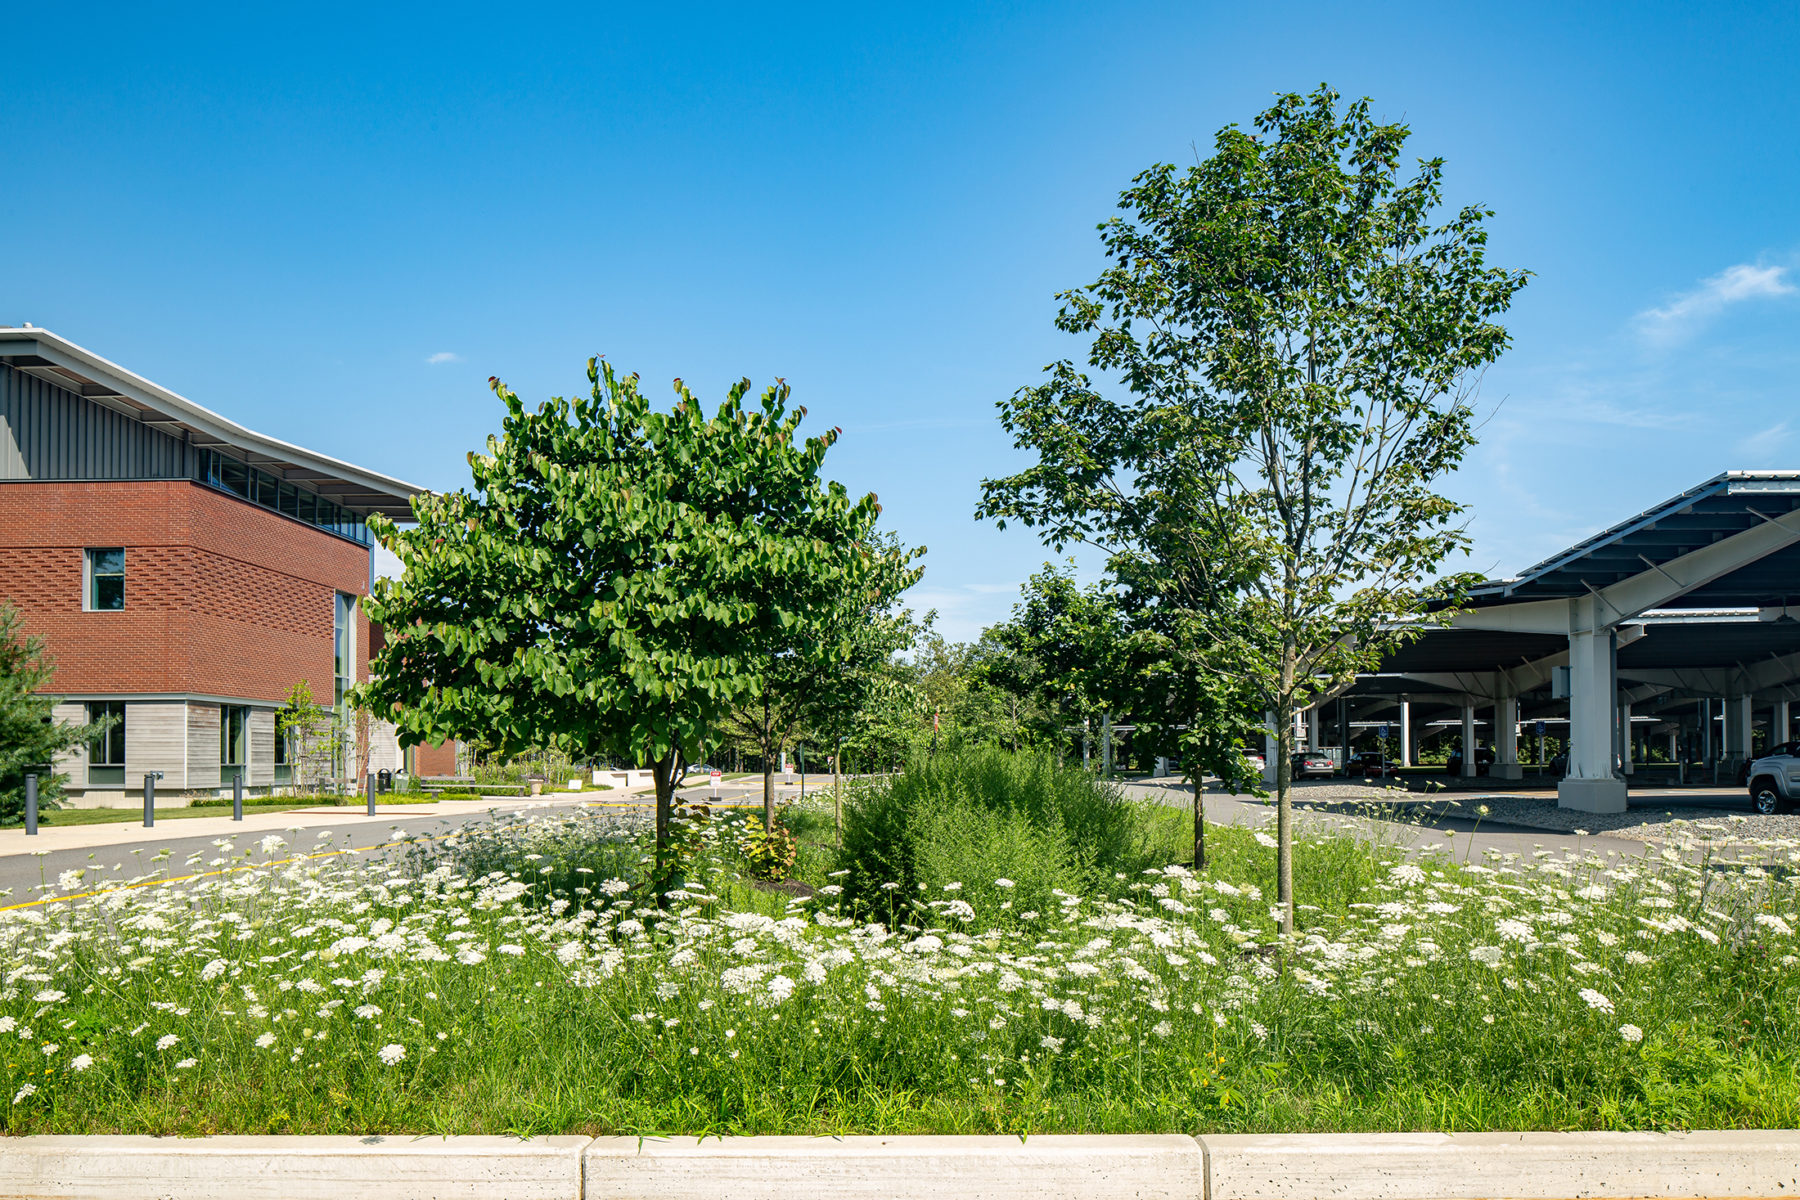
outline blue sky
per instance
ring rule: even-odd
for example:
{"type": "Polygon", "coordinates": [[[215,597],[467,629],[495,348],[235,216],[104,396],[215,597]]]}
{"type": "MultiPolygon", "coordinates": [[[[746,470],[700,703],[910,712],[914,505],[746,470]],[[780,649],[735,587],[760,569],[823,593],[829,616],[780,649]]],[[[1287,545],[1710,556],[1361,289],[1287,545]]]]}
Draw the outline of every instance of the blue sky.
{"type": "Polygon", "coordinates": [[[498,425],[490,374],[531,400],[580,388],[586,355],[599,352],[660,388],[676,374],[713,399],[735,378],[787,378],[818,424],[845,428],[827,464],[852,489],[879,492],[891,527],[931,549],[917,599],[957,638],[1006,615],[1020,581],[1051,556],[1026,533],[973,522],[979,480],[1017,465],[993,405],[1080,345],[1053,330],[1054,292],[1090,281],[1101,263],[1094,229],[1134,173],[1154,161],[1191,162],[1226,122],[1248,122],[1275,93],[1327,82],[1414,126],[1414,150],[1447,158],[1451,200],[1493,206],[1492,259],[1537,273],[1510,316],[1516,345],[1484,381],[1485,439],[1451,489],[1474,505],[1475,569],[1509,572],[1725,468],[1800,466],[1800,7],[1785,4],[1228,4],[791,6],[24,6],[6,18],[13,54],[0,86],[9,132],[0,323],[42,325],[255,428],[436,488],[465,483],[464,455],[498,425]]]}

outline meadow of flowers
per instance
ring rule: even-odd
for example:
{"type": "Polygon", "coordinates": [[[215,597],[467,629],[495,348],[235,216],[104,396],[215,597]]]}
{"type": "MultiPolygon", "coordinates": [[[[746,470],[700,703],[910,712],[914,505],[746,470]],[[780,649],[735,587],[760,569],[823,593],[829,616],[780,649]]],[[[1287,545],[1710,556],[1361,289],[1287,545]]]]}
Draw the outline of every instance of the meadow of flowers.
{"type": "MultiPolygon", "coordinates": [[[[1314,827],[1298,848],[1302,933],[1283,946],[1271,914],[1273,853],[1250,830],[1215,829],[1206,871],[1157,866],[1025,909],[1005,876],[914,889],[889,927],[858,919],[826,872],[810,897],[760,890],[743,881],[717,829],[695,835],[690,882],[658,901],[642,891],[639,834],[613,817],[570,814],[502,820],[397,856],[319,856],[329,837],[219,844],[213,867],[242,867],[183,886],[118,887],[93,899],[0,911],[0,1128],[7,1132],[515,1132],[750,1133],[1732,1127],[1800,1125],[1800,844],[1722,844],[1730,828],[1687,827],[1684,841],[1634,859],[1554,854],[1461,862],[1447,850],[1411,856],[1343,830],[1314,827]]],[[[109,881],[95,871],[48,880],[48,895],[93,891],[109,881]]]]}

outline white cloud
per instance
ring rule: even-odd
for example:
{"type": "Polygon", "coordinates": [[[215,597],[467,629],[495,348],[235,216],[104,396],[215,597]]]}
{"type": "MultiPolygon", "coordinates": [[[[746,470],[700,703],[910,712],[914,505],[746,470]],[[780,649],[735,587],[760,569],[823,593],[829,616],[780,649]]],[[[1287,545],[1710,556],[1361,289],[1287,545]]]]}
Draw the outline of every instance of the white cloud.
{"type": "Polygon", "coordinates": [[[436,365],[463,362],[462,356],[453,352],[441,351],[431,354],[426,360],[427,364],[436,365]]]}
{"type": "Polygon", "coordinates": [[[1670,343],[1687,336],[1729,306],[1746,300],[1778,297],[1795,293],[1796,287],[1785,280],[1789,268],[1783,266],[1757,266],[1737,264],[1706,280],[1696,289],[1678,296],[1662,307],[1648,309],[1638,314],[1637,325],[1641,334],[1653,343],[1670,343]]]}

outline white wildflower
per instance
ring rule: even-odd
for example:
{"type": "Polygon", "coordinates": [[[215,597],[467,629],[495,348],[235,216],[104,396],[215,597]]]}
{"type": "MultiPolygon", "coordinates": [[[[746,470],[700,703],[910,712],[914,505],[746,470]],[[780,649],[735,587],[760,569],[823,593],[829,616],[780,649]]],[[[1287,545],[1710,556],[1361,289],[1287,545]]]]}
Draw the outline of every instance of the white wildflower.
{"type": "Polygon", "coordinates": [[[1614,1011],[1613,1002],[1603,994],[1593,989],[1584,988],[1579,991],[1580,998],[1591,1008],[1609,1014],[1614,1011]]]}

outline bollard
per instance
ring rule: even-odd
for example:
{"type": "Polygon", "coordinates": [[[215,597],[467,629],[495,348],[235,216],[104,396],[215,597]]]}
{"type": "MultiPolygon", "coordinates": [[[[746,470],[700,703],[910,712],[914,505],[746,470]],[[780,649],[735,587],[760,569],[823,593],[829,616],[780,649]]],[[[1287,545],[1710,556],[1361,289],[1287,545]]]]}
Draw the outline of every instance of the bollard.
{"type": "Polygon", "coordinates": [[[143,828],[154,828],[155,781],[163,775],[159,772],[146,772],[144,776],[144,799],[143,828]]]}
{"type": "Polygon", "coordinates": [[[376,816],[376,806],[375,777],[373,773],[367,773],[365,785],[367,806],[367,815],[376,816]]]}
{"type": "Polygon", "coordinates": [[[243,806],[244,794],[243,773],[240,769],[234,776],[233,789],[233,821],[243,821],[243,806]]]}
{"type": "Polygon", "coordinates": [[[26,773],[25,778],[25,808],[26,835],[33,836],[38,834],[39,814],[38,777],[36,773],[26,773]]]}

